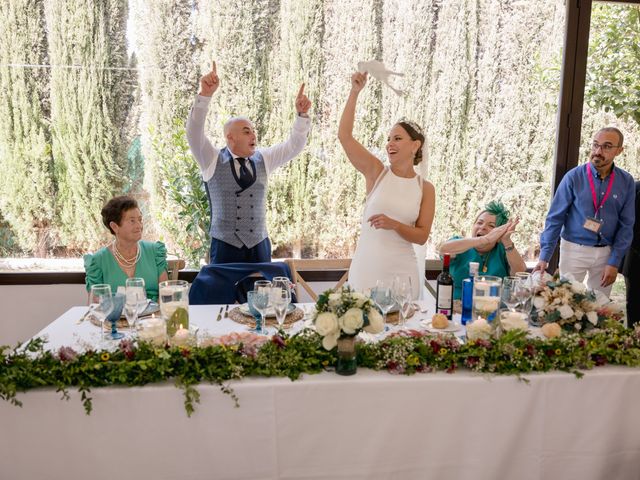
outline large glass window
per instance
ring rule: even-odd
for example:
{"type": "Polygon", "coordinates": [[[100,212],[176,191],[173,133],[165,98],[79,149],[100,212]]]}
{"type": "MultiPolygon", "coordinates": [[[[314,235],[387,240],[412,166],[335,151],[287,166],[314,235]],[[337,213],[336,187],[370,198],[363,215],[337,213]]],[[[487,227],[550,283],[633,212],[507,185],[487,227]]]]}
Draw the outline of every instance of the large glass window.
{"type": "MultiPolygon", "coordinates": [[[[166,241],[169,251],[197,267],[207,252],[208,207],[196,165],[185,141],[184,123],[198,86],[198,79],[216,59],[221,80],[208,117],[207,131],[214,144],[223,145],[222,124],[230,115],[247,115],[255,121],[261,145],[270,145],[285,138],[294,117],[294,97],[302,81],[313,104],[313,129],[305,152],[271,177],[267,210],[269,229],[276,256],[351,257],[359,233],[365,182],[345,158],[336,137],[337,124],[349,87],[349,77],[359,60],[378,59],[404,76],[391,79],[404,96],[371,79],[357,111],[356,137],[384,160],[384,145],[389,127],[404,116],[424,126],[429,146],[427,177],[437,188],[436,216],[426,254],[435,258],[437,245],[451,236],[468,234],[473,219],[489,200],[501,200],[521,221],[515,242],[533,260],[550,195],[565,10],[564,0],[527,1],[491,0],[485,2],[377,0],[246,0],[156,2],[149,0],[88,4],[79,11],[66,11],[60,2],[37,2],[37,10],[22,8],[23,0],[11,0],[0,7],[0,87],[4,93],[0,99],[0,269],[12,268],[9,257],[78,257],[107,243],[110,235],[100,223],[100,207],[113,195],[129,193],[142,203],[147,237],[166,241]]],[[[607,115],[619,122],[631,122],[614,108],[607,114],[594,99],[593,108],[585,109],[585,131],[607,115]]],[[[604,80],[595,76],[591,82],[597,87],[604,80]]],[[[633,145],[625,158],[632,159],[633,145]]]]}

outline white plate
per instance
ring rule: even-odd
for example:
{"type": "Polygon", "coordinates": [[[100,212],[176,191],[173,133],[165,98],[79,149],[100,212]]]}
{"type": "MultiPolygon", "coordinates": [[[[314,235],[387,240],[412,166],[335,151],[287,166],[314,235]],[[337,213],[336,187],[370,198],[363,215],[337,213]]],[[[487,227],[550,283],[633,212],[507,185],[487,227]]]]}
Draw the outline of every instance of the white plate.
{"type": "MultiPolygon", "coordinates": [[[[238,307],[241,313],[251,316],[252,314],[250,311],[247,303],[243,303],[238,307]]],[[[275,317],[275,311],[273,307],[268,307],[266,311],[266,316],[269,317],[275,317]]],[[[289,304],[288,308],[287,309],[287,314],[289,314],[295,310],[296,306],[293,304],[289,304]]]]}
{"type": "Polygon", "coordinates": [[[449,326],[443,329],[434,328],[432,325],[432,320],[422,321],[420,324],[429,331],[437,333],[446,332],[455,332],[461,329],[461,325],[453,321],[449,321],[449,326]]]}

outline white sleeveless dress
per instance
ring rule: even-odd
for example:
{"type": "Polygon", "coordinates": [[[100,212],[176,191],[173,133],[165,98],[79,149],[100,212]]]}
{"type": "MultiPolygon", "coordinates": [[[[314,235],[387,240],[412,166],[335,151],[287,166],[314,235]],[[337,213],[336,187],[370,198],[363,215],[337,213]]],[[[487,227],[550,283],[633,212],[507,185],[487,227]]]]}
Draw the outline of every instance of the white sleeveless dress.
{"type": "Polygon", "coordinates": [[[418,217],[422,198],[422,188],[423,182],[420,176],[405,178],[396,176],[387,166],[380,175],[366,200],[361,226],[361,234],[350,266],[348,283],[356,291],[364,292],[368,289],[376,286],[378,280],[392,282],[395,276],[410,276],[414,300],[419,298],[422,284],[419,273],[419,269],[413,245],[393,230],[376,229],[369,224],[368,218],[376,214],[384,214],[391,218],[408,225],[414,225],[418,217]]]}

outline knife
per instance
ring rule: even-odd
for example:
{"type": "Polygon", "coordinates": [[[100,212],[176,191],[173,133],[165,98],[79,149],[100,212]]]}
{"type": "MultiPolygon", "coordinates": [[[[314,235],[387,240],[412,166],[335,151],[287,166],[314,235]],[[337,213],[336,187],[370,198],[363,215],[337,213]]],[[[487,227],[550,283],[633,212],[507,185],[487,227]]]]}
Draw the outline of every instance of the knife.
{"type": "Polygon", "coordinates": [[[216,319],[216,321],[221,321],[222,317],[222,313],[224,308],[222,307],[220,307],[220,309],[216,319]]]}

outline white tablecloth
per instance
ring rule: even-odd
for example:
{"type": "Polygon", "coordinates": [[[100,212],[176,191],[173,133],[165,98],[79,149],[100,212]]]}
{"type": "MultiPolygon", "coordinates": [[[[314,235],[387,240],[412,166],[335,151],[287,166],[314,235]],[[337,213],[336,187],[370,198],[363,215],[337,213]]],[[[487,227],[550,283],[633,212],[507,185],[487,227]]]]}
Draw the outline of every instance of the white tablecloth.
{"type": "Polygon", "coordinates": [[[174,479],[262,479],[273,478],[296,479],[424,479],[637,479],[640,475],[640,417],[637,406],[637,394],[640,390],[640,370],[621,367],[602,367],[589,372],[581,380],[565,373],[527,375],[528,384],[513,377],[486,377],[468,372],[421,374],[409,377],[360,369],[354,377],[344,377],[328,372],[294,381],[281,378],[256,378],[230,383],[240,400],[240,408],[214,385],[200,385],[201,401],[191,419],[184,413],[182,392],[169,383],[138,388],[105,388],[92,391],[94,411],[87,417],[76,392],[68,403],[50,388],[22,393],[23,409],[0,401],[0,479],[174,479]]]}

